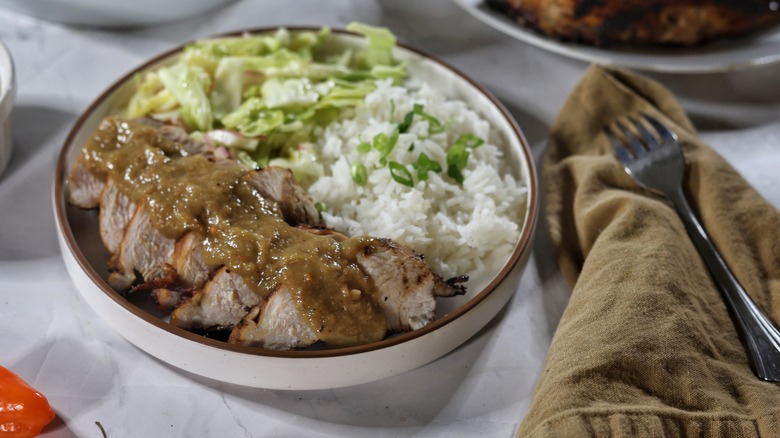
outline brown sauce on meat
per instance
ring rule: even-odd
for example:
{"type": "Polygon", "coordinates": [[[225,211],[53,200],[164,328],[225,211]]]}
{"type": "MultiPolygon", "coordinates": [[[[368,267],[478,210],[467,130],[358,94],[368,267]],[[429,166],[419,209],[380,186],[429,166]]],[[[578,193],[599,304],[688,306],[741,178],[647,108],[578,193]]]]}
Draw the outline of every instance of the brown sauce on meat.
{"type": "Polygon", "coordinates": [[[98,176],[112,178],[121,192],[137,203],[145,203],[152,225],[167,238],[178,239],[189,231],[203,235],[204,260],[212,270],[225,265],[238,274],[262,297],[268,297],[279,284],[284,284],[291,292],[299,312],[322,341],[337,346],[355,345],[383,339],[386,329],[384,315],[370,298],[371,282],[356,263],[357,251],[371,242],[372,238],[354,238],[340,243],[330,237],[318,235],[301,228],[292,227],[286,223],[276,202],[265,198],[241,177],[249,171],[233,161],[213,161],[202,155],[190,155],[176,143],[164,137],[155,129],[139,123],[107,117],[86,144],[83,153],[87,167],[98,176]]]}

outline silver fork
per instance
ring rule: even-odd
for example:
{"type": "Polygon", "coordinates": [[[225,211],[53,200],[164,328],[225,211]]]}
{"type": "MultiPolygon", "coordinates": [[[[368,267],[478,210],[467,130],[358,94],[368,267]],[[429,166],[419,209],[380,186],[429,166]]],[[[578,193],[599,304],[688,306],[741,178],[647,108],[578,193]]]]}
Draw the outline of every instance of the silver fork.
{"type": "Polygon", "coordinates": [[[683,179],[686,169],[685,161],[677,136],[655,118],[646,114],[641,114],[641,118],[629,118],[635,134],[624,124],[618,123],[605,131],[611,142],[616,156],[628,174],[643,188],[662,194],[673,203],[695,245],[719,287],[736,323],[744,338],[757,376],[763,380],[776,382],[780,381],[780,332],[754,303],[731,271],[712,242],[686,199],[682,186],[683,179]],[[652,133],[641,120],[642,118],[656,133],[652,133]]]}

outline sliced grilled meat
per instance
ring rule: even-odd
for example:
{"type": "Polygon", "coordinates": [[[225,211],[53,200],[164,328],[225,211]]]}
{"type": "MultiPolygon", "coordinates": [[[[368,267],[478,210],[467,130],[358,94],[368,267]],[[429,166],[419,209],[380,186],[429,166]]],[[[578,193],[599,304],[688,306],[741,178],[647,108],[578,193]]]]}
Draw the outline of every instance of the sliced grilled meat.
{"type": "Polygon", "coordinates": [[[70,203],[78,207],[86,209],[96,208],[99,206],[102,192],[105,184],[105,179],[97,176],[90,171],[87,165],[83,155],[79,155],[72,167],[69,176],[69,199],[70,203]]]}
{"type": "Polygon", "coordinates": [[[409,248],[387,239],[373,239],[371,243],[363,247],[357,256],[357,262],[371,279],[374,285],[374,298],[385,314],[389,330],[397,332],[420,329],[435,318],[435,296],[449,297],[465,293],[465,288],[455,282],[446,282],[431,270],[421,257],[409,248]]]}
{"type": "Polygon", "coordinates": [[[309,326],[297,310],[291,294],[285,286],[280,286],[274,291],[269,299],[261,304],[253,307],[249,312],[231,332],[228,343],[252,346],[275,350],[286,350],[307,347],[317,342],[318,338],[316,334],[309,326]]]}
{"type": "Polygon", "coordinates": [[[216,158],[220,158],[214,155],[214,146],[204,142],[192,138],[182,127],[173,125],[163,125],[159,127],[159,132],[163,137],[180,145],[182,153],[189,155],[202,155],[213,159],[216,158]]]}
{"type": "MultiPolygon", "coordinates": [[[[462,294],[466,291],[460,283],[467,279],[462,277],[447,282],[431,271],[421,257],[409,248],[387,239],[371,239],[369,244],[363,245],[357,257],[357,261],[375,287],[372,298],[384,313],[388,330],[398,332],[421,328],[435,318],[435,296],[449,297],[462,294]]],[[[253,308],[232,331],[229,339],[231,343],[281,350],[307,347],[317,341],[319,335],[308,324],[297,308],[290,292],[285,286],[280,286],[267,301],[253,308]]]]}
{"type": "Polygon", "coordinates": [[[256,190],[261,196],[274,201],[279,205],[285,221],[293,227],[300,224],[309,225],[317,225],[319,221],[319,214],[316,209],[309,194],[297,183],[291,170],[286,168],[270,166],[259,171],[246,174],[243,180],[256,190]]]}
{"type": "Polygon", "coordinates": [[[113,255],[118,252],[127,225],[135,214],[136,206],[128,197],[120,192],[114,182],[109,178],[104,186],[101,196],[99,219],[99,226],[101,238],[107,250],[113,255]]]}
{"type": "Polygon", "coordinates": [[[171,323],[187,330],[202,329],[206,330],[217,329],[230,329],[240,322],[250,309],[259,304],[262,300],[260,296],[246,284],[242,277],[232,272],[227,268],[223,267],[216,271],[212,279],[206,283],[202,291],[196,292],[191,298],[184,301],[171,315],[171,323]]]}
{"type": "Polygon", "coordinates": [[[205,263],[202,252],[202,237],[197,233],[191,232],[176,241],[171,261],[166,266],[170,272],[165,276],[155,280],[147,281],[133,289],[132,291],[151,290],[151,296],[163,313],[169,313],[190,297],[205,284],[212,272],[205,263]]]}
{"type": "Polygon", "coordinates": [[[214,157],[209,145],[190,139],[182,129],[144,121],[124,122],[116,118],[106,118],[71,171],[71,196],[80,199],[80,207],[100,206],[100,234],[111,255],[108,283],[120,292],[150,291],[161,310],[171,312],[171,323],[187,330],[231,332],[229,342],[272,349],[304,348],[319,341],[332,346],[350,346],[382,340],[388,331],[398,332],[420,328],[434,319],[435,297],[463,294],[462,278],[442,281],[413,250],[389,240],[366,237],[351,238],[320,225],[319,216],[310,196],[296,182],[291,170],[274,166],[251,172],[235,162],[214,157]]]}
{"type": "Polygon", "coordinates": [[[192,232],[186,234],[176,242],[171,262],[171,265],[178,274],[179,278],[184,286],[189,287],[200,288],[208,279],[211,274],[211,271],[204,260],[202,251],[203,237],[197,233],[192,232]]]}
{"type": "Polygon", "coordinates": [[[175,241],[164,236],[154,228],[146,211],[145,204],[141,203],[125,229],[124,236],[117,254],[112,260],[113,271],[108,278],[109,284],[118,291],[126,291],[137,279],[137,273],[145,281],[152,281],[164,276],[174,250],[175,241]]]}

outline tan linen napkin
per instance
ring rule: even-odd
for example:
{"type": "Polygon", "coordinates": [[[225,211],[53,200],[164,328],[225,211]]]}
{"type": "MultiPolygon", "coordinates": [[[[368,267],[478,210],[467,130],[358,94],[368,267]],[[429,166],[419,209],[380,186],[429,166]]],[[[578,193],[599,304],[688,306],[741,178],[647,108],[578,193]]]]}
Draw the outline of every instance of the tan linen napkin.
{"type": "MultiPolygon", "coordinates": [[[[517,433],[518,437],[642,436],[704,436],[711,437],[780,436],[780,384],[767,383],[755,377],[738,334],[721,296],[670,202],[639,188],[612,156],[611,147],[602,130],[611,120],[639,110],[656,116],[680,136],[689,166],[685,189],[702,222],[732,270],[759,306],[775,321],[780,321],[780,214],[749,186],[733,168],[698,138],[693,126],[671,93],[655,81],[628,72],[592,66],[570,96],[554,124],[542,168],[546,218],[559,265],[573,292],[555,335],[529,411],[517,433]]],[[[750,144],[735,145],[750,154],[750,144]]]]}

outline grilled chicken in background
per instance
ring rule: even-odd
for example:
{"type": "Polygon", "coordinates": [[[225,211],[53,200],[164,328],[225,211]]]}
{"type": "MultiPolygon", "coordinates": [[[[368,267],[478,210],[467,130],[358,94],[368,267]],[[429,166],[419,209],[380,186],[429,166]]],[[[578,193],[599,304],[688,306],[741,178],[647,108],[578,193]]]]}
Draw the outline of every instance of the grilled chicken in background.
{"type": "Polygon", "coordinates": [[[649,46],[695,46],[724,37],[736,37],[763,28],[780,21],[780,6],[776,0],[524,0],[486,0],[488,5],[510,16],[521,25],[560,40],[603,46],[624,46],[628,45],[649,46]]]}

